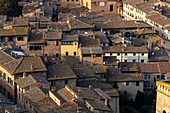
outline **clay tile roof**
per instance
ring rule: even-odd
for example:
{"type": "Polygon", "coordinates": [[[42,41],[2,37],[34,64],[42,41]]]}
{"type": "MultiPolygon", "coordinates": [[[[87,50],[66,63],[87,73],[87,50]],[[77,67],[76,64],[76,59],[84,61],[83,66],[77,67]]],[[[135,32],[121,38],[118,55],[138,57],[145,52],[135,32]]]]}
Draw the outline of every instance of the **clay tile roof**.
{"type": "Polygon", "coordinates": [[[163,73],[164,74],[170,72],[170,63],[168,62],[154,62],[152,63],[142,63],[138,64],[139,70],[140,72],[145,73],[163,73]]]}
{"type": "Polygon", "coordinates": [[[162,74],[170,72],[170,62],[158,62],[158,66],[160,70],[160,73],[164,73],[162,74]]]}
{"type": "Polygon", "coordinates": [[[118,28],[119,29],[124,28],[122,29],[127,28],[138,28],[145,27],[143,28],[147,27],[151,27],[151,26],[143,22],[128,21],[110,21],[112,22],[107,22],[95,24],[98,29],[102,29],[100,28],[107,29],[113,29],[118,28]]]}
{"type": "Polygon", "coordinates": [[[24,35],[28,35],[28,27],[16,27],[12,29],[0,29],[0,36],[13,36],[24,35]]]}
{"type": "Polygon", "coordinates": [[[14,81],[18,84],[16,85],[19,85],[20,88],[22,88],[35,84],[37,81],[30,75],[27,77],[22,77],[14,81]]]}
{"type": "Polygon", "coordinates": [[[81,50],[82,54],[102,54],[103,52],[102,48],[100,47],[81,47],[81,50]]]}
{"type": "Polygon", "coordinates": [[[96,31],[95,33],[94,31],[95,37],[95,38],[99,38],[100,39],[100,43],[109,43],[109,41],[104,33],[100,31],[96,31]]]}
{"type": "Polygon", "coordinates": [[[0,50],[0,64],[4,64],[8,62],[10,62],[16,59],[6,53],[2,50],[0,50]]]}
{"type": "Polygon", "coordinates": [[[153,36],[148,39],[146,41],[151,44],[151,43],[162,40],[159,36],[153,36]]]}
{"type": "Polygon", "coordinates": [[[62,32],[60,31],[50,31],[48,32],[44,32],[44,37],[42,38],[49,40],[56,40],[56,39],[60,40],[62,37],[62,32]]]}
{"type": "Polygon", "coordinates": [[[79,39],[78,35],[64,35],[62,41],[79,41],[79,39]]]}
{"type": "Polygon", "coordinates": [[[43,32],[38,32],[34,33],[31,33],[29,38],[28,43],[43,43],[43,32]]]}
{"type": "Polygon", "coordinates": [[[22,57],[22,58],[15,60],[12,61],[5,64],[3,64],[3,66],[10,74],[14,74],[28,72],[36,72],[43,71],[47,71],[47,70],[40,57],[22,57]],[[31,65],[33,66],[33,70],[31,70],[31,65]]]}
{"type": "Polygon", "coordinates": [[[56,105],[58,104],[54,102],[55,101],[50,98],[50,97],[46,97],[40,100],[35,102],[36,108],[40,110],[41,112],[46,113],[52,113],[55,111],[53,110],[60,106],[56,105]]]}
{"type": "Polygon", "coordinates": [[[157,33],[152,30],[145,28],[144,28],[142,29],[137,30],[137,34],[139,35],[150,34],[157,33]]]}
{"type": "Polygon", "coordinates": [[[136,62],[122,62],[120,63],[121,71],[122,72],[134,72],[134,71],[138,72],[138,66],[136,62]]]}
{"type": "Polygon", "coordinates": [[[158,67],[156,63],[140,63],[138,64],[139,72],[144,73],[159,73],[159,71],[158,67]]]}
{"type": "Polygon", "coordinates": [[[27,20],[29,19],[25,18],[17,17],[18,18],[14,18],[13,21],[13,26],[28,26],[29,21],[27,20]]]}
{"type": "Polygon", "coordinates": [[[169,24],[170,24],[170,19],[165,16],[164,16],[159,13],[155,13],[151,14],[145,17],[148,19],[149,19],[154,22],[164,27],[169,24]]]}
{"type": "Polygon", "coordinates": [[[52,27],[53,29],[57,29],[63,31],[71,31],[71,29],[69,25],[69,23],[63,22],[58,22],[56,23],[52,23],[52,27]]]}
{"type": "Polygon", "coordinates": [[[78,87],[71,89],[79,96],[83,98],[90,99],[101,99],[101,98],[96,92],[91,89],[82,87],[78,87]]]}
{"type": "Polygon", "coordinates": [[[120,73],[119,69],[115,68],[109,68],[108,77],[108,81],[121,81],[119,82],[126,81],[143,81],[143,77],[139,74],[132,74],[124,73],[120,73]]]}
{"type": "Polygon", "coordinates": [[[62,98],[63,96],[67,101],[72,100],[75,96],[69,91],[65,88],[63,88],[58,91],[58,92],[61,96],[62,94],[62,98]]]}
{"type": "Polygon", "coordinates": [[[87,39],[83,38],[80,38],[81,47],[100,47],[100,39],[95,39],[85,38],[87,39]]]}
{"type": "Polygon", "coordinates": [[[74,71],[77,76],[80,77],[84,78],[85,77],[96,77],[96,76],[92,70],[88,67],[81,67],[79,68],[74,68],[74,71]]]}
{"type": "Polygon", "coordinates": [[[112,110],[108,108],[105,104],[101,102],[87,101],[85,102],[88,104],[93,108],[95,109],[93,110],[99,110],[106,111],[110,111],[112,110]]]}
{"type": "Polygon", "coordinates": [[[106,66],[102,65],[97,65],[95,66],[89,66],[90,69],[95,73],[107,73],[106,66]]]}
{"type": "Polygon", "coordinates": [[[121,46],[107,46],[109,47],[104,47],[103,50],[105,53],[110,52],[115,53],[119,52],[120,53],[139,53],[143,52],[144,53],[148,53],[148,51],[146,47],[145,46],[137,47],[129,46],[125,47],[121,46]]]}
{"type": "Polygon", "coordinates": [[[24,93],[23,96],[32,101],[32,102],[36,102],[42,99],[46,98],[46,94],[38,87],[33,87],[35,88],[32,88],[24,93]]]}
{"type": "Polygon", "coordinates": [[[70,65],[64,64],[51,64],[53,65],[49,65],[47,66],[48,72],[48,78],[49,76],[48,80],[59,79],[75,78],[76,78],[76,75],[75,74],[69,66],[70,65]]]}
{"type": "Polygon", "coordinates": [[[111,97],[104,92],[99,88],[97,88],[93,90],[98,94],[98,95],[104,99],[111,99],[111,97]]]}
{"type": "Polygon", "coordinates": [[[89,24],[74,18],[69,18],[69,23],[71,27],[71,29],[92,29],[93,27],[93,26],[89,24]]]}

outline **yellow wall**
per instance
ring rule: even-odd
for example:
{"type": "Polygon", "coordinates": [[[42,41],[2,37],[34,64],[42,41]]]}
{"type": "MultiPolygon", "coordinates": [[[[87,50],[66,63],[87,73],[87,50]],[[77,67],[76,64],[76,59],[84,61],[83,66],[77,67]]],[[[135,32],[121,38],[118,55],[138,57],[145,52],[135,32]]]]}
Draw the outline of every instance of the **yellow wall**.
{"type": "Polygon", "coordinates": [[[74,52],[76,52],[76,56],[78,56],[78,42],[73,42],[73,45],[61,45],[61,58],[66,55],[66,52],[70,53],[67,55],[69,56],[74,56],[74,52]]]}
{"type": "MultiPolygon", "coordinates": [[[[6,82],[8,82],[8,77],[12,79],[11,80],[13,81],[13,87],[14,85],[14,76],[12,76],[9,72],[8,74],[8,70],[7,72],[3,67],[0,66],[0,70],[1,72],[6,74],[6,82]]],[[[2,77],[2,79],[3,79],[3,78],[2,77]]],[[[9,82],[9,84],[10,84],[10,83],[9,82]]]]}

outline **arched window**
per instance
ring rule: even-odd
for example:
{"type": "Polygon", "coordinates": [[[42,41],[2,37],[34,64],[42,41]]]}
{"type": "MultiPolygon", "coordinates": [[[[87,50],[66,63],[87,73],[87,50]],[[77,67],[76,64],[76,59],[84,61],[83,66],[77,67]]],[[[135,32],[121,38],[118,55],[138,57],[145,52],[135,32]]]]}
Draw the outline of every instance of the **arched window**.
{"type": "Polygon", "coordinates": [[[163,109],[163,113],[166,113],[165,109],[164,111],[163,109]]]}

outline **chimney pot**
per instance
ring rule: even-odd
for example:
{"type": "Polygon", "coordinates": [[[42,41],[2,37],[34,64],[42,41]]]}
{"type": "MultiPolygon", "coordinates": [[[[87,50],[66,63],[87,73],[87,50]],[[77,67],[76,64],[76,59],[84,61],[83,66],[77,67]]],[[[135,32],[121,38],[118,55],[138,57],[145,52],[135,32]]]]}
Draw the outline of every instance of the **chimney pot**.
{"type": "Polygon", "coordinates": [[[26,73],[24,71],[23,76],[24,79],[26,77],[26,73]]]}
{"type": "Polygon", "coordinates": [[[31,67],[32,72],[34,69],[32,64],[31,67]]]}
{"type": "Polygon", "coordinates": [[[89,89],[92,89],[92,85],[89,85],[89,89]]]}

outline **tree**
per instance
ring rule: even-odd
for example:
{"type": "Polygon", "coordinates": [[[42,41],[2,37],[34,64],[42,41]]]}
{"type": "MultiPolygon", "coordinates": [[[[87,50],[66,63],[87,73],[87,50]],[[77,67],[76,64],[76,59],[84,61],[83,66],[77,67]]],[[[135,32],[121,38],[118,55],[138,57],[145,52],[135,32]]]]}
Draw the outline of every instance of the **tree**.
{"type": "Polygon", "coordinates": [[[18,0],[0,0],[0,13],[1,15],[14,16],[15,17],[20,15],[22,11],[22,7],[18,5],[18,0]]]}
{"type": "Polygon", "coordinates": [[[136,108],[138,109],[144,105],[145,103],[145,98],[144,94],[140,91],[138,90],[135,101],[136,108]]]}

